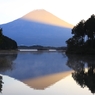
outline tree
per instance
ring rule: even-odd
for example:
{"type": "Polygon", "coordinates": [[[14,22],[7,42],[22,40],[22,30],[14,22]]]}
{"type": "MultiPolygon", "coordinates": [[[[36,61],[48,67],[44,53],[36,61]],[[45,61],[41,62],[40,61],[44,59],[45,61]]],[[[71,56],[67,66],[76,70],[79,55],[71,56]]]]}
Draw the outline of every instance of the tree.
{"type": "Polygon", "coordinates": [[[91,16],[85,23],[86,35],[87,33],[88,39],[94,40],[93,39],[95,38],[95,15],[94,14],[92,15],[91,16]]]}
{"type": "Polygon", "coordinates": [[[3,37],[2,31],[2,27],[0,30],[0,43],[2,43],[2,35],[3,37]]]}
{"type": "Polygon", "coordinates": [[[92,41],[91,42],[91,47],[94,48],[94,44],[95,36],[95,15],[94,14],[92,15],[91,16],[85,23],[86,34],[88,38],[88,40],[92,41]]]}
{"type": "Polygon", "coordinates": [[[17,50],[17,45],[16,41],[15,41],[8,37],[3,35],[2,31],[2,27],[0,30],[0,50],[17,50]]]}
{"type": "Polygon", "coordinates": [[[73,28],[71,33],[73,34],[72,38],[70,38],[66,41],[67,45],[67,51],[65,52],[69,53],[86,53],[86,52],[91,50],[94,51],[95,54],[95,44],[94,46],[95,42],[95,15],[91,15],[91,17],[87,20],[86,21],[82,20],[75,26],[73,28]],[[87,37],[89,39],[84,39],[87,37]],[[85,48],[85,52],[84,51],[85,48]]]}
{"type": "Polygon", "coordinates": [[[82,44],[83,46],[85,33],[84,26],[85,21],[83,20],[82,20],[75,26],[74,27],[72,30],[72,35],[73,33],[75,37],[78,38],[78,43],[81,45],[82,44]],[[80,41],[82,42],[81,44],[80,41]]]}

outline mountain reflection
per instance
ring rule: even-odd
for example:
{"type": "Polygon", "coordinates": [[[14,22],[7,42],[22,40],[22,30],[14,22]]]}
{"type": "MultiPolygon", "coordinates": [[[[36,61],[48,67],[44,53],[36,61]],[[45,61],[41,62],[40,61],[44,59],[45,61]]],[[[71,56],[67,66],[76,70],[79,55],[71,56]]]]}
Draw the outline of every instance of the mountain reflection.
{"type": "Polygon", "coordinates": [[[2,53],[4,54],[0,54],[0,72],[5,72],[7,70],[12,70],[13,69],[12,64],[13,66],[13,62],[17,57],[17,53],[2,53]]]}
{"type": "Polygon", "coordinates": [[[73,79],[83,88],[87,86],[91,92],[91,93],[95,93],[95,56],[91,55],[87,56],[83,56],[79,55],[81,56],[73,55],[67,55],[68,57],[67,65],[75,71],[72,73],[72,75],[73,79]],[[85,69],[86,68],[88,69],[85,69]]]}

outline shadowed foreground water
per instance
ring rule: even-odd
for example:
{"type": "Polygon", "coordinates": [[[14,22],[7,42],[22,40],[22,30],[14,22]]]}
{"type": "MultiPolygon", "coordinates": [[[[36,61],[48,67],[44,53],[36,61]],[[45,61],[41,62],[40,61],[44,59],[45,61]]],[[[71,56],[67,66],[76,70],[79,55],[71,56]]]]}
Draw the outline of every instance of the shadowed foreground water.
{"type": "Polygon", "coordinates": [[[92,93],[95,93],[94,90],[95,89],[94,82],[94,67],[95,61],[93,56],[83,56],[69,55],[65,55],[65,53],[63,52],[52,52],[44,51],[46,52],[39,51],[41,52],[35,51],[37,52],[22,52],[8,53],[0,54],[0,84],[1,90],[0,90],[3,95],[92,95],[92,93]],[[88,68],[88,70],[86,69],[85,71],[85,68],[88,68]],[[89,80],[89,84],[88,82],[89,80]]]}

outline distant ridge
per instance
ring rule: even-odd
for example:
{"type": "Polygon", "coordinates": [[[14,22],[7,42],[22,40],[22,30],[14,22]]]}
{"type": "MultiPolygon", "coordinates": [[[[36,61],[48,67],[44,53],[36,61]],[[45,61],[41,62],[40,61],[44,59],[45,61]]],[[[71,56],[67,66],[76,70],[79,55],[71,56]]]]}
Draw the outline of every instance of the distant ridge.
{"type": "Polygon", "coordinates": [[[25,19],[39,22],[47,24],[55,25],[58,26],[70,28],[73,28],[73,25],[70,24],[65,21],[62,20],[54,15],[47,11],[42,9],[43,10],[35,10],[29,13],[22,17],[22,19],[25,19]]]}

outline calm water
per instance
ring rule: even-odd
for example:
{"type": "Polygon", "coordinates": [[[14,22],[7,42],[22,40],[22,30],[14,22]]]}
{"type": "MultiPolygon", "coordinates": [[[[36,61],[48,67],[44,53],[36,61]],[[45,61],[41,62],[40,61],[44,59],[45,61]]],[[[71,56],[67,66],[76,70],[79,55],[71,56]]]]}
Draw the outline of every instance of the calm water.
{"type": "Polygon", "coordinates": [[[92,95],[92,93],[95,93],[95,70],[94,71],[95,65],[95,60],[94,56],[83,56],[69,55],[65,55],[65,53],[63,52],[59,52],[55,51],[51,52],[47,51],[31,51],[33,52],[28,52],[8,53],[0,54],[0,88],[1,94],[6,95],[92,95]]]}

